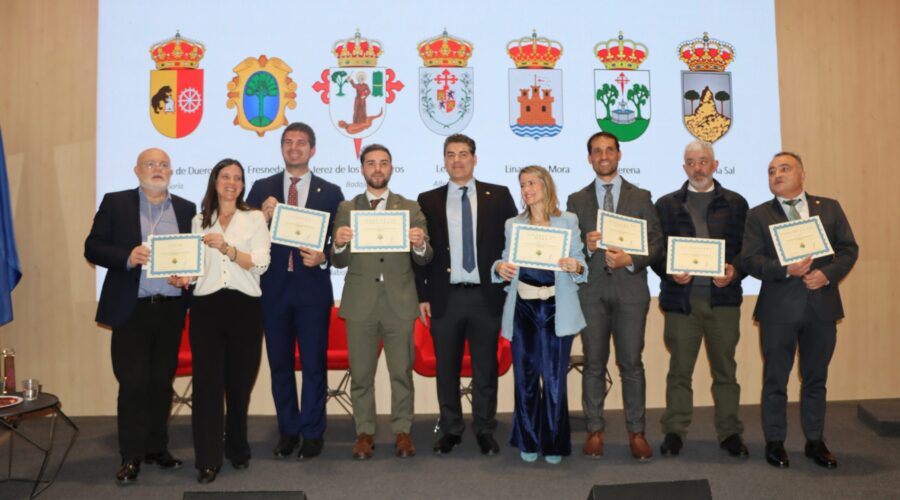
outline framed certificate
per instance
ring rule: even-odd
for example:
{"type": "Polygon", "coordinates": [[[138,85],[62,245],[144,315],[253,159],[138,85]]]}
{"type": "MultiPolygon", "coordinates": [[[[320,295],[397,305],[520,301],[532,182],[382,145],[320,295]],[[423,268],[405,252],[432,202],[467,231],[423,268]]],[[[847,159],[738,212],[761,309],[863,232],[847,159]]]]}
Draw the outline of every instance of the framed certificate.
{"type": "Polygon", "coordinates": [[[560,259],[569,255],[571,240],[571,233],[570,229],[521,224],[513,224],[512,229],[510,251],[508,257],[508,262],[521,267],[525,267],[556,271],[560,270],[559,263],[560,259]]]}
{"type": "Polygon", "coordinates": [[[278,244],[295,247],[303,247],[319,251],[323,251],[326,241],[328,223],[330,218],[330,213],[283,204],[277,204],[274,210],[270,227],[271,241],[278,244]]]}
{"type": "Polygon", "coordinates": [[[805,219],[770,225],[769,229],[780,263],[785,266],[800,261],[809,256],[815,258],[835,254],[818,215],[805,219]]]}
{"type": "Polygon", "coordinates": [[[144,265],[148,278],[166,278],[172,275],[191,277],[205,274],[204,258],[206,248],[202,241],[202,235],[196,234],[169,234],[167,235],[150,235],[147,244],[150,248],[151,253],[149,262],[144,265]]]}
{"type": "Polygon", "coordinates": [[[632,255],[649,255],[647,232],[647,222],[642,219],[630,217],[602,210],[598,211],[597,222],[597,229],[601,234],[601,239],[598,243],[599,248],[606,249],[610,246],[619,248],[632,255]]]}
{"type": "Polygon", "coordinates": [[[725,275],[725,240],[700,238],[669,236],[666,264],[666,274],[673,274],[687,273],[693,276],[720,277],[725,275]]]}
{"type": "Polygon", "coordinates": [[[351,252],[356,253],[391,252],[410,252],[409,236],[410,220],[409,210],[387,210],[383,211],[369,210],[352,210],[350,214],[353,237],[351,244],[351,252]]]}

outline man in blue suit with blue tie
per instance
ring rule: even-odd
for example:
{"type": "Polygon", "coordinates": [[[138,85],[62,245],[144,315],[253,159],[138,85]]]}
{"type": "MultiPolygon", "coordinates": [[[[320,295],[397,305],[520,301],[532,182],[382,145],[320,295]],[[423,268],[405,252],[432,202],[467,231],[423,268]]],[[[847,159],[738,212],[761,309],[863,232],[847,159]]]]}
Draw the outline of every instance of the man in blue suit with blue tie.
{"type": "MultiPolygon", "coordinates": [[[[323,437],[326,425],[327,355],[328,334],[333,295],[330,271],[330,262],[324,252],[273,244],[269,269],[261,278],[266,348],[271,374],[273,396],[276,408],[280,438],[273,452],[277,458],[287,457],[299,446],[298,459],[312,458],[320,454],[324,444],[323,437]],[[295,345],[299,345],[302,374],[302,385],[299,406],[294,371],[295,345]]],[[[330,245],[332,227],[337,207],[344,197],[339,187],[313,174],[308,165],[315,152],[315,133],[308,124],[296,122],[289,125],[282,134],[281,147],[285,165],[285,171],[255,182],[247,198],[248,204],[261,209],[269,222],[277,203],[283,203],[330,213],[326,245],[330,245]]]]}

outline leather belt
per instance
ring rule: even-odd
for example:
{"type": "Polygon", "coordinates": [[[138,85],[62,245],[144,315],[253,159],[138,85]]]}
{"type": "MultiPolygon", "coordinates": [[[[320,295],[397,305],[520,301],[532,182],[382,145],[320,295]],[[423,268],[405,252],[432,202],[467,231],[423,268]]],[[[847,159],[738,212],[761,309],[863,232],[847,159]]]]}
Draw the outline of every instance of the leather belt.
{"type": "Polygon", "coordinates": [[[450,287],[455,288],[461,288],[465,289],[472,288],[476,288],[481,286],[480,283],[452,283],[451,282],[450,287]]]}
{"type": "Polygon", "coordinates": [[[181,300],[182,296],[151,295],[153,296],[142,297],[138,297],[138,302],[141,302],[153,304],[160,303],[177,300],[181,300]]]}

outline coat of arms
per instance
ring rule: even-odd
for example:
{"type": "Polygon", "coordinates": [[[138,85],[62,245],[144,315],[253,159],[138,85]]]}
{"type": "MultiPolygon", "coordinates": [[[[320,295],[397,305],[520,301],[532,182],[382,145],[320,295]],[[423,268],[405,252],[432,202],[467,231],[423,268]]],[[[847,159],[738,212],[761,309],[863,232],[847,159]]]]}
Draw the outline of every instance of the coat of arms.
{"type": "Polygon", "coordinates": [[[473,69],[466,67],[473,50],[472,45],[467,41],[449,36],[446,29],[441,36],[421,42],[418,46],[418,52],[425,66],[419,69],[419,114],[426,126],[433,132],[440,135],[451,135],[462,131],[470,122],[474,113],[474,94],[473,69]]]}
{"type": "Polygon", "coordinates": [[[182,38],[177,31],[175,37],[153,45],[150,50],[151,56],[156,65],[156,70],[151,70],[150,81],[150,94],[149,109],[151,120],[157,131],[167,137],[177,139],[192,133],[200,123],[203,111],[203,70],[198,68],[199,62],[205,54],[205,48],[202,43],[182,38]]]}
{"type": "Polygon", "coordinates": [[[387,105],[393,102],[397,94],[405,85],[396,79],[395,72],[390,68],[377,67],[378,60],[383,52],[381,43],[376,40],[363,39],[358,30],[353,38],[336,42],[332,52],[337,58],[338,66],[326,69],[322,72],[320,80],[313,85],[313,89],[321,94],[322,102],[329,105],[329,111],[332,122],[341,134],[354,140],[357,157],[360,153],[362,139],[375,133],[383,122],[387,105]]]}
{"type": "Polygon", "coordinates": [[[729,43],[710,38],[706,32],[703,37],[682,43],[679,49],[679,58],[688,65],[690,71],[682,71],[682,107],[685,126],[694,137],[711,143],[716,141],[726,134],[733,120],[731,73],[724,70],[734,59],[734,49],[729,43]]]}
{"type": "Polygon", "coordinates": [[[296,105],[295,99],[297,86],[288,75],[294,70],[278,57],[269,58],[262,55],[257,58],[248,57],[232,69],[237,74],[227,85],[227,109],[236,108],[237,114],[233,123],[244,129],[254,131],[261,137],[267,132],[286,126],[289,122],[285,113],[285,108],[295,109],[296,105]]]}
{"type": "Polygon", "coordinates": [[[507,46],[507,54],[514,61],[516,68],[509,70],[509,118],[511,130],[518,136],[535,138],[551,137],[559,134],[562,128],[562,70],[554,69],[563,52],[562,44],[544,37],[538,37],[534,31],[532,36],[510,41],[507,46]]]}
{"type": "Polygon", "coordinates": [[[600,129],[613,134],[622,142],[635,140],[647,130],[650,120],[650,76],[649,71],[638,69],[648,55],[648,49],[644,44],[625,38],[621,31],[618,37],[597,43],[594,48],[594,53],[606,69],[596,69],[594,89],[595,115],[600,129]]]}

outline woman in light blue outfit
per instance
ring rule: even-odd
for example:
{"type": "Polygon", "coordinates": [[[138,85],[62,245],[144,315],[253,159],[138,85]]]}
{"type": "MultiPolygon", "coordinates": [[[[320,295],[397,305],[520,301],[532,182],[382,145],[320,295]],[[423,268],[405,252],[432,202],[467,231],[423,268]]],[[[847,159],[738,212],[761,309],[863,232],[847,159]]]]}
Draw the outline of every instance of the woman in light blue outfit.
{"type": "Polygon", "coordinates": [[[511,340],[515,383],[515,406],[510,444],[518,448],[523,461],[532,462],[542,453],[548,463],[556,464],[572,453],[568,412],[566,375],[573,338],[585,325],[578,297],[578,283],[587,282],[588,269],[583,258],[583,247],[577,218],[574,214],[560,211],[554,183],[548,171],[540,166],[529,166],[520,171],[519,178],[525,209],[521,214],[506,221],[505,228],[506,245],[501,259],[494,264],[492,278],[494,282],[510,281],[502,317],[502,335],[511,340]],[[552,271],[525,267],[520,268],[508,262],[513,224],[526,224],[568,229],[570,233],[569,255],[558,260],[558,269],[552,271]]]}

